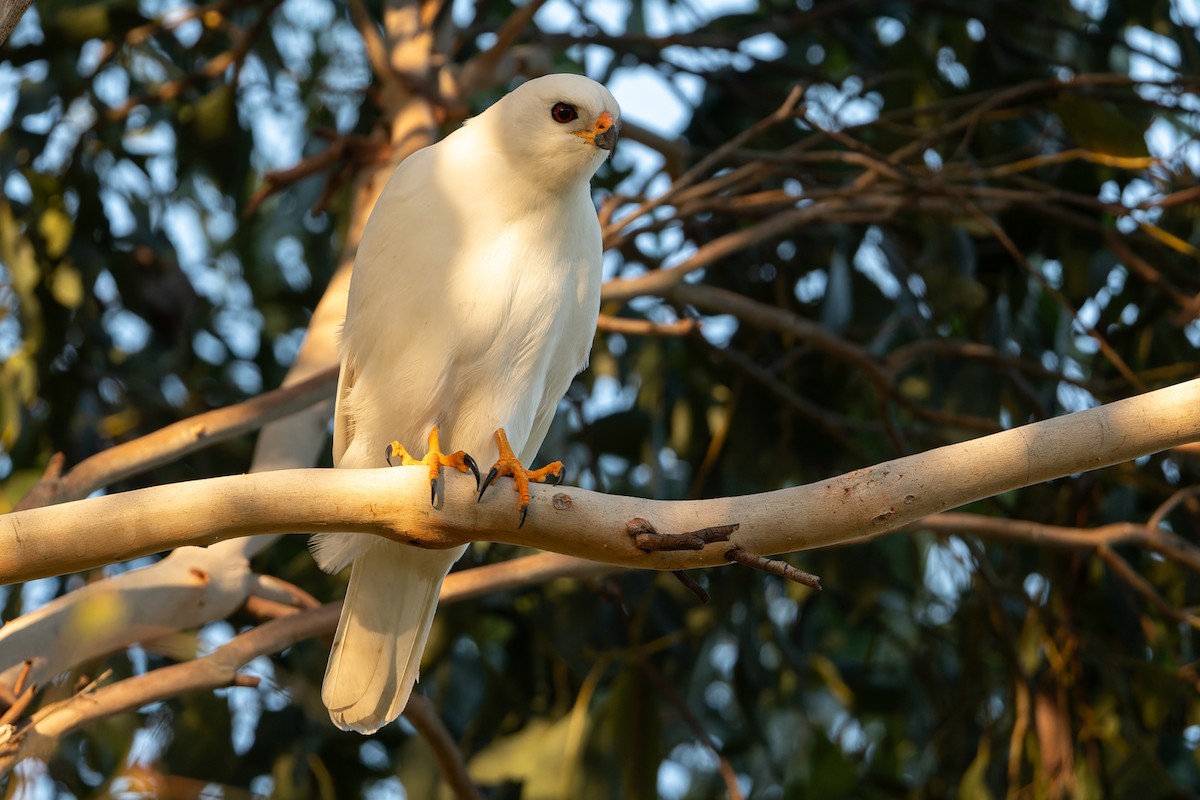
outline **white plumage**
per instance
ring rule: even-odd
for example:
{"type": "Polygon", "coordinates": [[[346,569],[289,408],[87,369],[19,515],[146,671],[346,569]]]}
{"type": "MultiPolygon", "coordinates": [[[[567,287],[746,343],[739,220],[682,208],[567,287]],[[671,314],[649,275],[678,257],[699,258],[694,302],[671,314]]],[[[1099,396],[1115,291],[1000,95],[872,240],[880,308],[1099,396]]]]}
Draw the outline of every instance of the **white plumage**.
{"type": "MultiPolygon", "coordinates": [[[[465,449],[485,469],[498,457],[493,432],[503,427],[516,454],[525,465],[536,455],[558,404],[576,373],[586,365],[600,307],[601,237],[588,183],[615,143],[616,101],[603,86],[580,76],[552,75],[527,82],[438,143],[412,155],[392,174],[364,230],[349,291],[335,421],[334,464],[343,468],[380,467],[387,444],[397,439],[414,453],[422,453],[431,427],[439,425],[443,452],[465,449]]],[[[314,539],[314,555],[321,567],[331,572],[354,564],[321,695],[337,727],[371,734],[404,710],[415,681],[444,577],[465,548],[432,552],[363,535],[327,534],[314,539]]]]}

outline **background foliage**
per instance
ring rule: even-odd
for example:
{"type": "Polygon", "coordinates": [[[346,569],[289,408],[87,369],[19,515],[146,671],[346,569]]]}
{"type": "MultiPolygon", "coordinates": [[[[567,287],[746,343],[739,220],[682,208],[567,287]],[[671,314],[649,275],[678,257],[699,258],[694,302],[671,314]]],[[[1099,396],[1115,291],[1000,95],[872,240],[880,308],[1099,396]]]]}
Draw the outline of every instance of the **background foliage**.
{"type": "MultiPolygon", "coordinates": [[[[702,319],[701,329],[682,336],[602,333],[547,445],[585,488],[668,499],[747,493],[804,483],[898,456],[1141,392],[1195,375],[1197,366],[1200,11],[1193,2],[699,2],[550,0],[509,51],[520,71],[581,70],[614,88],[630,124],[613,165],[597,179],[613,286],[604,311],[633,320],[702,319]],[[663,202],[639,206],[714,151],[716,159],[663,202]],[[689,277],[641,292],[639,278],[683,264],[689,277]],[[762,125],[798,84],[804,89],[796,115],[762,125]],[[724,146],[758,124],[756,137],[724,146]]],[[[822,594],[741,568],[697,575],[713,599],[704,606],[668,575],[632,574],[594,585],[562,581],[448,607],[439,614],[421,683],[491,797],[720,797],[725,769],[747,797],[1188,796],[1200,782],[1196,573],[1139,548],[1066,548],[915,530],[862,545],[799,555],[792,560],[824,578],[822,594]]],[[[73,461],[195,413],[247,398],[280,383],[339,256],[355,175],[386,158],[378,91],[350,5],[326,0],[43,2],[0,50],[0,490],[14,504],[57,450],[73,461]],[[264,177],[336,147],[327,169],[264,194],[264,177]]],[[[50,761],[14,772],[9,796],[196,796],[361,797],[436,797],[437,773],[424,743],[403,721],[369,740],[333,729],[318,701],[327,643],[311,640],[253,665],[263,685],[180,697],[110,719],[66,740],[50,761]]],[[[998,497],[970,510],[986,516],[1085,528],[1145,518],[1198,475],[1197,453],[1180,450],[998,497]]],[[[452,64],[486,52],[515,8],[506,0],[462,1],[439,8],[452,64]]],[[[113,489],[244,471],[252,440],[216,446],[113,489]]],[[[334,599],[346,578],[320,575],[296,536],[260,555],[255,567],[334,599]]],[[[79,584],[75,576],[0,589],[6,621],[79,584]]],[[[109,658],[116,679],[167,663],[152,647],[109,658]]],[[[446,125],[494,100],[508,85],[498,80],[445,110],[446,125]]],[[[253,620],[237,617],[194,632],[200,647],[213,647],[253,620]]],[[[1191,497],[1166,522],[1194,541],[1200,509],[1191,497]]],[[[459,567],[511,557],[509,548],[475,546],[459,567]]]]}

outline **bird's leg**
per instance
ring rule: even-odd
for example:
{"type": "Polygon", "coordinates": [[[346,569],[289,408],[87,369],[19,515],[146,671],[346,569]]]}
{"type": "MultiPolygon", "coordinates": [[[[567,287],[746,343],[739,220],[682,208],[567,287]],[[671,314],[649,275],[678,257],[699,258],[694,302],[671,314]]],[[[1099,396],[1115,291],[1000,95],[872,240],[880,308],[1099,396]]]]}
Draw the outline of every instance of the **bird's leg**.
{"type": "Polygon", "coordinates": [[[479,491],[480,500],[490,484],[499,476],[511,476],[514,481],[514,489],[519,495],[518,507],[521,514],[519,526],[523,526],[530,502],[529,482],[544,482],[549,477],[554,476],[556,483],[561,481],[564,471],[564,465],[558,460],[536,470],[527,470],[513,452],[503,427],[494,432],[498,450],[498,459],[485,478],[479,491]]]}
{"type": "Polygon", "coordinates": [[[469,471],[474,474],[478,488],[480,480],[480,474],[474,459],[462,450],[447,455],[442,453],[439,446],[439,428],[435,424],[429,433],[428,451],[423,458],[417,459],[410,455],[398,441],[393,441],[388,445],[385,455],[388,465],[392,466],[392,458],[399,457],[401,466],[425,465],[429,470],[431,493],[431,504],[436,502],[436,484],[442,466],[451,467],[465,473],[469,471]]]}

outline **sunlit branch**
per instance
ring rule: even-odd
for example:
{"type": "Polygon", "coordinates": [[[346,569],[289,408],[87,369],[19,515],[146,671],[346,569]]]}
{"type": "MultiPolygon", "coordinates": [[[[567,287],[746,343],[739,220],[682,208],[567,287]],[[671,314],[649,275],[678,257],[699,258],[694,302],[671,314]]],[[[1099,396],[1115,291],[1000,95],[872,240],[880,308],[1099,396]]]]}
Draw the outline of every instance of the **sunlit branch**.
{"type": "Polygon", "coordinates": [[[661,532],[682,532],[715,525],[739,524],[729,543],[762,555],[826,546],[889,532],[930,514],[1028,485],[1120,462],[1200,439],[1200,383],[1199,379],[1125,400],[883,463],[811,485],[746,496],[690,501],[654,501],[562,487],[537,487],[525,526],[518,527],[513,504],[502,486],[476,503],[473,480],[456,474],[446,476],[443,506],[429,507],[427,476],[415,469],[283,471],[209,479],[156,487],[0,516],[0,581],[11,582],[75,571],[185,545],[207,545],[226,539],[257,534],[325,530],[370,533],[412,545],[440,549],[475,540],[506,542],[634,568],[673,570],[725,564],[724,546],[681,552],[644,552],[630,537],[626,524],[636,517],[646,518],[661,532]]]}
{"type": "Polygon", "coordinates": [[[683,319],[670,322],[657,322],[650,320],[626,318],[601,313],[598,322],[598,331],[605,333],[617,333],[625,335],[644,336],[685,336],[699,329],[701,321],[694,319],[683,319]]]}

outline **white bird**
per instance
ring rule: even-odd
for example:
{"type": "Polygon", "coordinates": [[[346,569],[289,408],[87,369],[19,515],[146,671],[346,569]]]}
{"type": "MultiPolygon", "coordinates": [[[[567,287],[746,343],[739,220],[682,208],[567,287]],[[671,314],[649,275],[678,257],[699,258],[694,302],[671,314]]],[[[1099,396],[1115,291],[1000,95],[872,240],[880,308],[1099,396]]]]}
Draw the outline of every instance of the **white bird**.
{"type": "MultiPolygon", "coordinates": [[[[615,148],[619,107],[607,88],[579,75],[551,75],[526,82],[441,141],[410,156],[394,171],[367,223],[357,254],[342,337],[333,451],[336,468],[381,467],[386,452],[430,467],[431,487],[441,465],[478,472],[464,452],[441,456],[440,442],[497,462],[491,473],[513,476],[522,523],[528,504],[528,482],[563,472],[558,461],[538,471],[524,470],[545,437],[559,400],[588,359],[599,313],[602,248],[600,228],[590,194],[590,178],[615,148]],[[398,445],[419,446],[429,436],[431,454],[417,462],[398,445]]],[[[336,726],[371,734],[403,712],[415,683],[444,577],[466,548],[430,550],[393,543],[370,535],[326,534],[314,538],[313,554],[321,568],[333,573],[352,563],[352,571],[321,694],[336,726]]]]}

